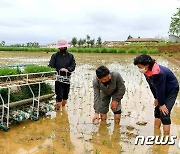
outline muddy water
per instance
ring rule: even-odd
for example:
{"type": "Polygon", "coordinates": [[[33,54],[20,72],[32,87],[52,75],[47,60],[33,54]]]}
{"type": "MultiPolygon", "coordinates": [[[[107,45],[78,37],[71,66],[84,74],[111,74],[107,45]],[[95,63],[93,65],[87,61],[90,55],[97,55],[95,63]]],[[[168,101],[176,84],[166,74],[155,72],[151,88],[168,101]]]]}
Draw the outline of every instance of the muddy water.
{"type": "MultiPolygon", "coordinates": [[[[11,126],[11,129],[7,132],[0,131],[0,153],[16,153],[20,154],[33,153],[86,153],[126,153],[130,154],[135,153],[141,154],[148,153],[161,153],[165,154],[172,153],[179,153],[180,149],[176,146],[180,135],[180,97],[179,95],[172,113],[172,119],[171,134],[178,136],[178,138],[175,145],[163,146],[154,145],[150,146],[142,145],[134,145],[135,137],[137,135],[159,135],[163,133],[161,127],[161,132],[155,131],[153,127],[153,97],[143,76],[132,63],[135,55],[107,54],[84,54],[74,53],[77,64],[76,72],[72,75],[70,96],[66,107],[61,111],[55,112],[52,117],[42,117],[37,122],[28,120],[16,125],[11,126]],[[95,68],[100,65],[105,65],[111,69],[109,70],[120,72],[125,81],[126,89],[126,93],[122,101],[122,115],[120,125],[114,125],[112,110],[108,113],[108,118],[107,122],[97,126],[93,125],[91,120],[94,114],[93,105],[93,97],[92,80],[95,75],[95,68]],[[138,122],[143,125],[137,125],[138,122]]],[[[52,53],[12,52],[0,52],[0,65],[29,64],[34,64],[47,65],[52,53]]],[[[158,56],[153,57],[161,64],[170,67],[177,76],[180,82],[180,72],[178,68],[164,59],[158,56]]]]}

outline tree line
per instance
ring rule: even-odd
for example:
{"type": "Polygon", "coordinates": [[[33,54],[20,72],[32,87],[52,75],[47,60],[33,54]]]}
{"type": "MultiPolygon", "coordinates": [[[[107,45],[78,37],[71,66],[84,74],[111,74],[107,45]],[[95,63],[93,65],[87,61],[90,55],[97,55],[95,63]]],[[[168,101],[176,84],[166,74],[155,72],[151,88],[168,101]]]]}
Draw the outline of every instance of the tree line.
{"type": "Polygon", "coordinates": [[[177,36],[180,37],[180,8],[177,8],[177,12],[173,14],[172,18],[171,16],[171,21],[169,29],[169,34],[172,34],[177,36]]]}
{"type": "Polygon", "coordinates": [[[74,47],[78,47],[76,46],[83,47],[93,47],[93,46],[97,47],[101,47],[102,44],[102,40],[100,36],[98,37],[96,41],[94,40],[96,39],[91,39],[91,38],[88,34],[85,39],[80,38],[78,41],[77,37],[73,37],[71,41],[71,43],[73,46],[74,47]]]}
{"type": "MultiPolygon", "coordinates": [[[[25,44],[14,44],[8,46],[12,47],[40,47],[39,43],[37,42],[29,42],[25,44]]],[[[1,41],[0,44],[0,46],[6,46],[5,43],[5,41],[1,41]]]]}

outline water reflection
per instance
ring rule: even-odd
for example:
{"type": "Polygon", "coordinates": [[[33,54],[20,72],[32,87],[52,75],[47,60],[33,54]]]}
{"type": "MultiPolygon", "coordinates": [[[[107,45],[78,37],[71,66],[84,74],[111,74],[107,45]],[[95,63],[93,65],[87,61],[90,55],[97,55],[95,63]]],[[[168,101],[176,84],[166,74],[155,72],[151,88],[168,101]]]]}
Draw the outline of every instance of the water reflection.
{"type": "Polygon", "coordinates": [[[7,132],[1,132],[0,135],[0,152],[3,153],[11,153],[12,150],[14,154],[15,153],[21,154],[34,153],[66,153],[73,152],[74,147],[71,141],[70,136],[70,129],[68,121],[68,115],[65,109],[63,108],[62,112],[57,112],[56,116],[57,117],[53,119],[47,118],[43,118],[36,122],[28,121],[23,123],[23,122],[18,125],[13,127],[7,132]]]}
{"type": "MultiPolygon", "coordinates": [[[[155,154],[168,154],[169,152],[170,145],[166,144],[167,145],[158,145],[154,144],[152,148],[152,153],[155,154]]],[[[163,135],[163,132],[162,134],[160,129],[154,129],[154,136],[159,136],[163,135]]]]}
{"type": "Polygon", "coordinates": [[[117,153],[117,154],[121,153],[122,149],[121,145],[120,144],[121,136],[120,129],[120,125],[114,125],[114,128],[112,134],[109,133],[108,124],[104,121],[100,123],[100,128],[99,126],[98,132],[94,133],[92,138],[94,146],[93,148],[94,148],[93,152],[96,153],[115,153],[113,154],[117,153]]]}

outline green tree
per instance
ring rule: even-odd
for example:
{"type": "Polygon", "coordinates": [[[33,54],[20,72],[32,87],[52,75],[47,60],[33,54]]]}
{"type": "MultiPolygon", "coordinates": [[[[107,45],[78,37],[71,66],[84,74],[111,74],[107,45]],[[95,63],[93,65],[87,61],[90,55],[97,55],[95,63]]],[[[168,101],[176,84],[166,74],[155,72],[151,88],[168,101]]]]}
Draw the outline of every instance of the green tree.
{"type": "Polygon", "coordinates": [[[173,15],[171,18],[171,21],[169,29],[169,34],[171,34],[176,35],[180,37],[180,8],[177,8],[177,12],[174,14],[173,15]]]}
{"type": "Polygon", "coordinates": [[[82,41],[82,45],[85,45],[86,43],[86,39],[83,39],[82,41]]]}
{"type": "Polygon", "coordinates": [[[80,38],[77,42],[77,43],[79,46],[79,47],[83,45],[83,40],[80,38]]]}
{"type": "Polygon", "coordinates": [[[86,37],[86,43],[88,44],[88,48],[89,46],[91,37],[88,35],[86,37]]]}
{"type": "Polygon", "coordinates": [[[89,43],[91,46],[92,47],[95,43],[95,39],[91,39],[89,42],[89,43]]]}
{"type": "Polygon", "coordinates": [[[2,41],[1,44],[3,47],[5,45],[5,41],[2,41]]]}
{"type": "Polygon", "coordinates": [[[33,45],[33,43],[31,42],[26,43],[27,45],[27,47],[32,47],[33,45]]]}
{"type": "Polygon", "coordinates": [[[132,39],[133,38],[130,34],[127,39],[128,41],[128,39],[132,39]]]}
{"type": "Polygon", "coordinates": [[[100,36],[99,36],[96,43],[98,46],[99,47],[101,47],[102,44],[102,40],[100,36]]]}
{"type": "Polygon", "coordinates": [[[72,44],[75,48],[75,46],[77,43],[77,38],[75,37],[73,37],[71,41],[72,44]]]}
{"type": "Polygon", "coordinates": [[[34,42],[33,45],[33,47],[39,47],[39,43],[38,42],[34,42]]]}

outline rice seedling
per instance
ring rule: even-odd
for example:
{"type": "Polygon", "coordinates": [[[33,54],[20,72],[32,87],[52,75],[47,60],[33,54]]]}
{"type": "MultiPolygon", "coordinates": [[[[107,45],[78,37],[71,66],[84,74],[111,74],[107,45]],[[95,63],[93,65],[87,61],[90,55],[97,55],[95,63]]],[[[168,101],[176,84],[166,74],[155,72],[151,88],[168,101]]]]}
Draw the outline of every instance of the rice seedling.
{"type": "Polygon", "coordinates": [[[149,53],[148,52],[148,49],[146,48],[142,48],[138,50],[138,53],[145,54],[149,53]]]}
{"type": "Polygon", "coordinates": [[[150,54],[157,54],[158,52],[158,50],[156,49],[149,49],[148,52],[150,54]]]}
{"type": "Polygon", "coordinates": [[[21,71],[17,68],[0,68],[0,76],[4,76],[11,75],[19,74],[20,72],[21,71]]]}
{"type": "Polygon", "coordinates": [[[113,48],[109,48],[107,51],[107,53],[117,53],[117,49],[113,48]]]}
{"type": "Polygon", "coordinates": [[[137,53],[137,50],[133,48],[132,48],[128,50],[127,53],[137,53]]]}
{"type": "Polygon", "coordinates": [[[54,71],[54,69],[47,66],[43,66],[33,65],[29,65],[31,66],[26,66],[24,69],[24,73],[33,73],[46,72],[54,71]]]}
{"type": "Polygon", "coordinates": [[[118,48],[117,51],[117,53],[126,53],[126,49],[122,48],[118,48]]]}
{"type": "Polygon", "coordinates": [[[108,51],[108,49],[107,48],[103,48],[102,50],[101,48],[101,53],[107,53],[108,51]]]}

